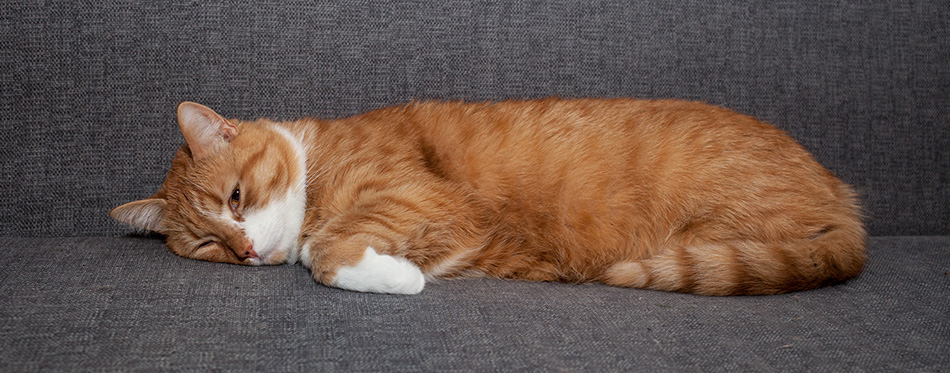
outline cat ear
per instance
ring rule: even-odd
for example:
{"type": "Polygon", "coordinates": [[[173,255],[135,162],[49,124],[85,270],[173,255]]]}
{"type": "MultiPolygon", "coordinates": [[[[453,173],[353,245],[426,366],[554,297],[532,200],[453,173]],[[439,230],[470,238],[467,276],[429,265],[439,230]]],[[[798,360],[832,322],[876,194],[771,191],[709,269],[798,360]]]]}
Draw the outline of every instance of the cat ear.
{"type": "Polygon", "coordinates": [[[199,159],[215,153],[226,147],[238,134],[237,127],[206,106],[191,102],[182,102],[178,107],[178,119],[180,128],[195,160],[199,159]]]}
{"type": "Polygon", "coordinates": [[[164,228],[161,223],[165,207],[167,203],[164,199],[154,198],[150,198],[124,204],[113,209],[110,213],[110,217],[118,221],[132,226],[138,228],[157,232],[161,232],[164,228]]]}

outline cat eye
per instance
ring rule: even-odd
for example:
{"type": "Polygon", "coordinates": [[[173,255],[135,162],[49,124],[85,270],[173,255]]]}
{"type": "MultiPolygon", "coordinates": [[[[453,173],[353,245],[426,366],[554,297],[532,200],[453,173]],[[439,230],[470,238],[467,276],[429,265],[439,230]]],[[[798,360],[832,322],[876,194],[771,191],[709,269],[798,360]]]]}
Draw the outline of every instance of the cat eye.
{"type": "Polygon", "coordinates": [[[195,249],[200,249],[208,246],[214,243],[214,241],[207,241],[202,243],[195,249]]]}
{"type": "Polygon", "coordinates": [[[235,188],[230,197],[229,203],[231,208],[236,211],[240,203],[240,190],[239,188],[235,188]]]}

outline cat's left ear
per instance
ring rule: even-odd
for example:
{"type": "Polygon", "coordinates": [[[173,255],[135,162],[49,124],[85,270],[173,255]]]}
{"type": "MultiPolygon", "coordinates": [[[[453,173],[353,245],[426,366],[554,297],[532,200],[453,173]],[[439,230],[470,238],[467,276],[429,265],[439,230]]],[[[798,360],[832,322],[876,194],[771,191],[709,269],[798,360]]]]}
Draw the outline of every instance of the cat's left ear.
{"type": "Polygon", "coordinates": [[[156,198],[150,198],[124,204],[113,209],[110,213],[110,217],[118,221],[132,226],[138,228],[156,232],[162,232],[164,228],[162,221],[164,210],[167,204],[164,199],[156,198]]]}
{"type": "Polygon", "coordinates": [[[179,125],[193,156],[197,160],[220,151],[228,145],[238,134],[238,128],[208,107],[192,102],[182,102],[178,107],[178,117],[179,125]]]}

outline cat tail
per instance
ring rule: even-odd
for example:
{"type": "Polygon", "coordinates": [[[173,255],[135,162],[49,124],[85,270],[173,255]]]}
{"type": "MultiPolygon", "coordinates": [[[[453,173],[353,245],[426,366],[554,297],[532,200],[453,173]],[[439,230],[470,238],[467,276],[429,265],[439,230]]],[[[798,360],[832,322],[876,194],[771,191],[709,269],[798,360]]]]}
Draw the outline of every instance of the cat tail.
{"type": "Polygon", "coordinates": [[[692,293],[707,295],[754,295],[777,294],[814,288],[847,280],[859,274],[865,262],[865,232],[859,221],[845,225],[828,227],[815,237],[776,243],[765,243],[740,241],[724,242],[708,242],[694,238],[680,243],[668,245],[658,254],[647,259],[621,262],[609,267],[604,274],[603,282],[617,286],[692,293]]]}

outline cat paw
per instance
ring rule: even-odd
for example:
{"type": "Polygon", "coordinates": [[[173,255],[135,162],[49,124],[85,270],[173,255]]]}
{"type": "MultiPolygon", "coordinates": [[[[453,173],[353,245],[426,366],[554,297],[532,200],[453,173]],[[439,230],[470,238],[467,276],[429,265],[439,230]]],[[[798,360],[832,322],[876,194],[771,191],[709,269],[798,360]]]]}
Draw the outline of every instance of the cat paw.
{"type": "Polygon", "coordinates": [[[361,260],[355,265],[338,269],[330,284],[331,286],[354,291],[393,294],[418,294],[423,290],[425,283],[425,278],[421,271],[415,264],[404,258],[387,255],[380,255],[371,247],[367,247],[361,260]]]}

